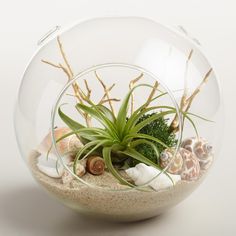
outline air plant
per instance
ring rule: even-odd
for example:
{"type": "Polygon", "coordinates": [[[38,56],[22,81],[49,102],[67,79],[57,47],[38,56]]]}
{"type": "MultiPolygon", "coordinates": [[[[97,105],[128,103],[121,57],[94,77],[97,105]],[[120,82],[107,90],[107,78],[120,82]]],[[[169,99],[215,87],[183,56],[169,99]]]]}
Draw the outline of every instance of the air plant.
{"type": "Polygon", "coordinates": [[[58,113],[60,117],[69,127],[73,131],[59,138],[58,142],[63,139],[71,135],[76,134],[83,140],[85,140],[84,147],[78,151],[74,161],[74,173],[80,159],[83,159],[91,155],[95,152],[101,152],[101,155],[104,159],[106,166],[113,175],[123,184],[134,186],[122,177],[114,166],[113,158],[122,160],[130,158],[154,167],[161,170],[160,166],[136,150],[136,146],[143,144],[150,146],[153,150],[157,159],[159,156],[159,150],[153,142],[157,143],[165,148],[169,148],[169,146],[156,137],[146,134],[139,131],[152,122],[168,115],[177,113],[173,107],[163,106],[147,106],[159,97],[164,95],[162,93],[153,99],[154,92],[156,89],[157,84],[156,82],[154,86],[146,84],[140,84],[133,87],[127,94],[123,100],[116,117],[112,110],[103,105],[94,103],[90,100],[87,101],[88,105],[77,103],[75,107],[80,112],[86,113],[99,122],[103,127],[87,127],[70,118],[62,110],[59,106],[58,113]],[[151,94],[145,103],[139,107],[130,115],[128,121],[127,119],[131,94],[139,87],[147,87],[152,88],[151,94]],[[140,119],[144,114],[153,111],[158,109],[162,109],[146,119],[140,122],[140,119]]]}

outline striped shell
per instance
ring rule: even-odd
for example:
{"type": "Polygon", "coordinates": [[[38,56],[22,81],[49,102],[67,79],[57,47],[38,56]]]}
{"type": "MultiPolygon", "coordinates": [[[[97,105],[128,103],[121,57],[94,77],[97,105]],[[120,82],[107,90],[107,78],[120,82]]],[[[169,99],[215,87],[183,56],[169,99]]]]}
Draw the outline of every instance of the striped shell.
{"type": "MultiPolygon", "coordinates": [[[[62,140],[57,143],[57,148],[60,154],[63,155],[70,152],[74,152],[82,148],[83,146],[82,142],[78,139],[76,135],[72,135],[62,140]]],[[[52,144],[51,132],[49,132],[43,140],[39,146],[37,150],[41,153],[46,154],[50,148],[51,148],[52,144]]],[[[63,128],[56,128],[54,132],[55,138],[56,140],[60,138],[64,135],[72,131],[70,129],[66,127],[61,127],[63,128]]],[[[53,154],[57,154],[54,152],[56,151],[52,149],[50,153],[53,154]]]]}
{"type": "Polygon", "coordinates": [[[164,150],[161,155],[160,158],[160,164],[162,168],[165,168],[171,161],[171,163],[167,171],[172,174],[180,174],[182,180],[191,181],[198,179],[200,172],[200,167],[199,162],[197,158],[194,154],[187,150],[182,148],[180,148],[179,152],[178,152],[173,160],[174,151],[168,150],[164,150]]]}
{"type": "Polygon", "coordinates": [[[197,157],[199,161],[201,169],[204,170],[208,169],[211,164],[213,160],[212,146],[205,140],[202,138],[197,138],[191,137],[193,138],[188,138],[183,141],[181,145],[181,147],[195,154],[197,157]]]}

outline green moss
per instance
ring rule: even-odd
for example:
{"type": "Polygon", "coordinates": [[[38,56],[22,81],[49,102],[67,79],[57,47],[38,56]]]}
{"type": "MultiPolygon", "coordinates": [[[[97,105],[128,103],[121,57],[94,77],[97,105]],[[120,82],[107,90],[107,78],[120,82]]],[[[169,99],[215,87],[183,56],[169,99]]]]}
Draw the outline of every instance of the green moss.
{"type": "MultiPolygon", "coordinates": [[[[176,145],[177,141],[175,134],[171,132],[170,131],[168,123],[168,119],[162,117],[156,120],[155,120],[144,127],[138,132],[141,133],[149,135],[159,139],[160,140],[166,144],[167,146],[172,147],[176,145]]],[[[146,144],[141,144],[136,147],[136,150],[145,156],[153,162],[158,164],[158,159],[153,149],[153,148],[146,144]]],[[[156,113],[151,113],[153,114],[146,114],[142,116],[138,122],[139,123],[146,119],[155,114],[156,113]]],[[[154,142],[153,142],[156,146],[160,153],[165,149],[161,144],[154,142]]],[[[134,160],[132,165],[136,165],[139,161],[134,160]]]]}

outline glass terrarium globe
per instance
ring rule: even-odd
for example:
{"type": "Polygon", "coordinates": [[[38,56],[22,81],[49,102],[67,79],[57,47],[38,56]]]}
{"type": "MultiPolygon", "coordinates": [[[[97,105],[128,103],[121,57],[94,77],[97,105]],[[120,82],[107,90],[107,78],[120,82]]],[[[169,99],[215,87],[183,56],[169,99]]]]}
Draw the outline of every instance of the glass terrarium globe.
{"type": "Polygon", "coordinates": [[[66,205],[83,213],[120,221],[130,221],[144,219],[158,215],[185,199],[204,179],[217,154],[222,130],[222,110],[219,84],[214,71],[197,43],[183,34],[147,19],[135,17],[112,17],[92,19],[82,22],[65,31],[58,30],[52,34],[47,34],[40,44],[38,49],[25,71],[19,93],[15,115],[16,134],[21,153],[34,177],[41,186],[66,205]]]}

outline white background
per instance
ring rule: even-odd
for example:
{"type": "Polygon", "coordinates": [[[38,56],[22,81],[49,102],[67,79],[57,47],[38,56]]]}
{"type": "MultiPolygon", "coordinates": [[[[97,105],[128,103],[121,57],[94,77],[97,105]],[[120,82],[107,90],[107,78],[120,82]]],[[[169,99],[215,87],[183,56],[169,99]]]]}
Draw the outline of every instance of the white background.
{"type": "Polygon", "coordinates": [[[0,119],[1,123],[0,136],[1,159],[0,164],[0,235],[6,236],[11,235],[86,235],[90,236],[97,235],[131,236],[136,235],[220,235],[230,236],[236,235],[236,224],[235,220],[236,204],[236,158],[235,151],[236,143],[235,136],[236,114],[235,110],[236,96],[236,78],[235,74],[236,64],[236,4],[234,0],[200,0],[196,1],[190,0],[166,1],[152,0],[94,0],[48,1],[50,0],[30,1],[25,0],[17,1],[10,0],[6,1],[0,0],[0,119]],[[85,18],[105,15],[134,15],[147,17],[171,26],[182,25],[195,37],[201,42],[208,56],[213,63],[221,81],[225,103],[225,135],[224,140],[221,144],[222,150],[216,163],[205,182],[185,201],[169,212],[159,217],[146,221],[129,224],[118,224],[102,222],[83,217],[59,204],[42,191],[33,180],[18,151],[15,140],[13,126],[13,117],[14,103],[24,68],[36,48],[36,41],[51,28],[56,25],[64,26],[75,21],[85,18]]]}

